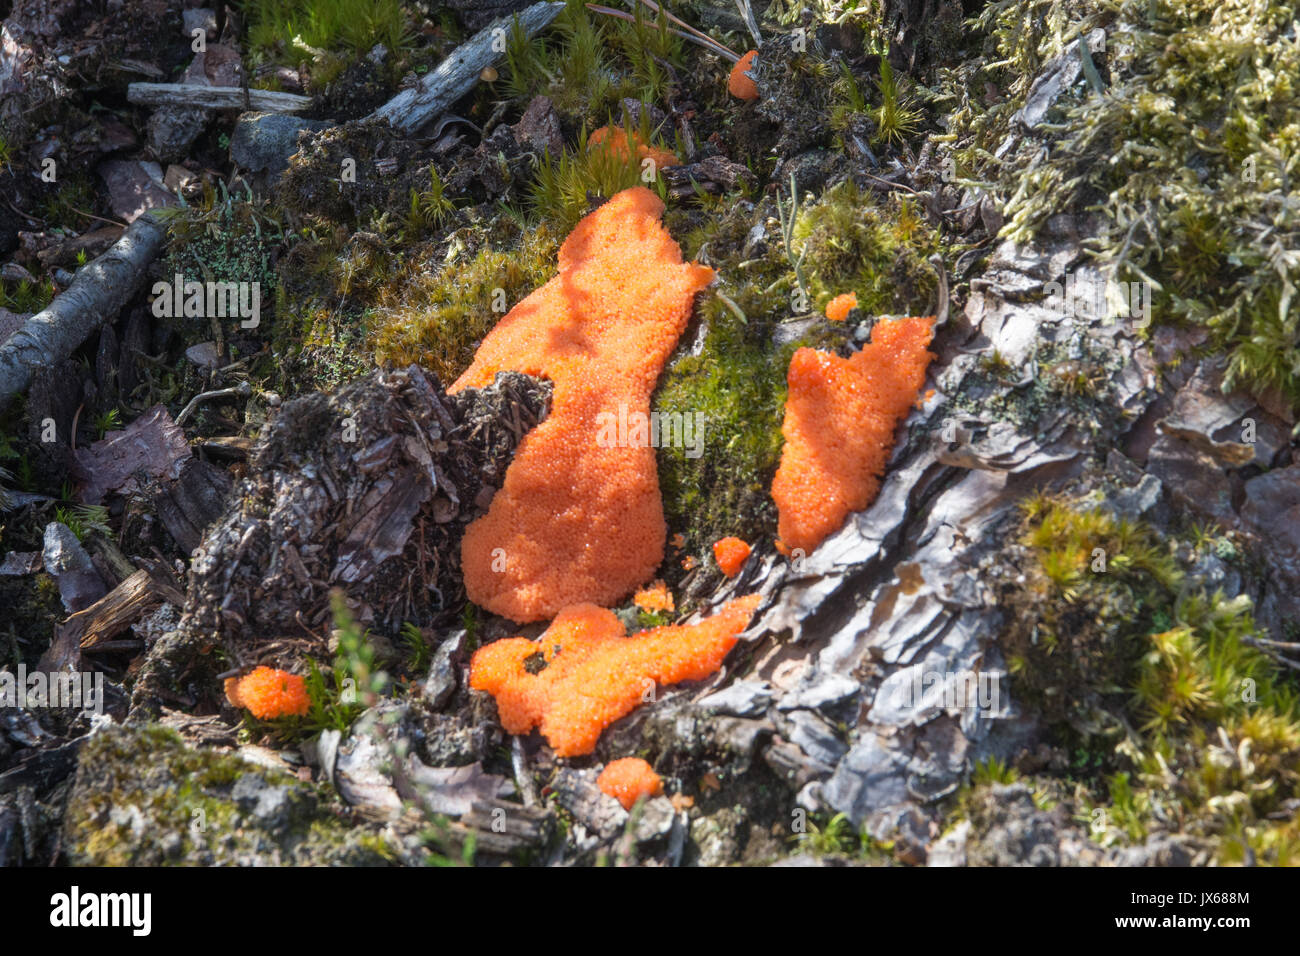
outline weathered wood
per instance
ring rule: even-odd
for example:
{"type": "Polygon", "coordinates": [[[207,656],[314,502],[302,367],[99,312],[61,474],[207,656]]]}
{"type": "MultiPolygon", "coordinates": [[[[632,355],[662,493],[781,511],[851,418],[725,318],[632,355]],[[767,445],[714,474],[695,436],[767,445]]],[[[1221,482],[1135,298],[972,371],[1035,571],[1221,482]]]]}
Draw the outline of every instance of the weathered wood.
{"type": "Polygon", "coordinates": [[[36,371],[47,369],[64,360],[107,320],[115,316],[144,281],[146,269],[163,247],[166,229],[147,213],[138,218],[109,250],[78,272],[72,284],[44,310],[34,315],[0,347],[0,407],[28,387],[36,371]]]}
{"type": "Polygon", "coordinates": [[[191,552],[200,544],[204,530],[223,515],[227,498],[234,481],[224,469],[198,459],[193,459],[184,465],[179,478],[162,487],[154,496],[154,507],[164,526],[184,552],[191,552]]]}
{"type": "MultiPolygon", "coordinates": [[[[387,120],[393,128],[407,134],[413,134],[448,110],[453,103],[472,89],[484,69],[499,61],[504,55],[503,44],[493,42],[511,30],[511,19],[499,17],[459,47],[422,80],[416,88],[404,90],[373,113],[370,118],[387,120]]],[[[565,6],[560,2],[538,2],[516,15],[522,29],[529,37],[549,25],[565,6]]]]}
{"type": "Polygon", "coordinates": [[[194,108],[251,110],[278,113],[295,113],[311,107],[312,99],[306,96],[281,92],[250,89],[246,91],[241,87],[202,86],[190,84],[169,84],[140,82],[128,84],[127,100],[134,104],[152,106],[178,106],[194,108]]]}
{"type": "Polygon", "coordinates": [[[184,595],[167,584],[157,581],[145,570],[140,570],[129,577],[93,605],[69,617],[61,627],[82,650],[91,649],[117,636],[164,601],[180,606],[184,604],[184,595]]]}

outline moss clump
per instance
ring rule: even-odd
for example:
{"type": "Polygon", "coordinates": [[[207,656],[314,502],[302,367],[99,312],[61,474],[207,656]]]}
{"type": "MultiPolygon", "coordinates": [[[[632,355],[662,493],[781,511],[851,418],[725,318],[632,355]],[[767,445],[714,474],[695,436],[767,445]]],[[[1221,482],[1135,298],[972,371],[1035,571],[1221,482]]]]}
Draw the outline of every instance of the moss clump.
{"type": "Polygon", "coordinates": [[[1115,709],[1134,682],[1146,635],[1157,626],[1156,613],[1167,613],[1168,589],[1178,581],[1172,558],[1146,526],[1117,518],[1099,508],[1078,511],[1050,498],[1034,497],[1024,505],[1026,521],[1021,540],[1031,558],[1024,583],[1012,597],[1013,606],[1022,599],[1040,608],[1032,617],[1013,623],[1004,639],[1011,670],[1023,695],[1052,723],[1064,722],[1085,733],[1096,728],[1109,707],[1115,709]]]}
{"type": "Polygon", "coordinates": [[[350,826],[324,806],[323,796],[314,786],[254,766],[237,757],[190,749],[173,730],[153,725],[142,727],[112,727],[92,736],[83,747],[64,823],[66,852],[72,865],[112,866],[133,865],[372,865],[385,863],[384,855],[376,852],[374,833],[350,826]]]}
{"type": "Polygon", "coordinates": [[[603,123],[615,104],[625,98],[650,102],[662,98],[669,85],[669,69],[683,67],[682,40],[668,30],[668,20],[647,21],[639,3],[634,12],[635,22],[592,15],[581,0],[569,0],[547,33],[529,38],[516,21],[507,41],[504,88],[509,97],[523,101],[541,93],[550,97],[559,112],[594,127],[603,123]]]}
{"type": "MultiPolygon", "coordinates": [[[[269,203],[255,199],[249,190],[243,197],[230,194],[220,182],[215,189],[205,182],[203,197],[197,205],[166,211],[171,238],[165,263],[164,278],[170,282],[177,273],[184,281],[259,283],[263,324],[277,288],[276,260],[282,247],[283,234],[279,216],[269,203]]],[[[187,319],[174,316],[170,321],[182,328],[187,319]]],[[[205,327],[200,334],[211,331],[205,327]]]]}
{"type": "Polygon", "coordinates": [[[414,38],[412,24],[400,0],[249,0],[243,5],[248,24],[249,57],[254,66],[266,63],[283,63],[291,65],[310,59],[312,64],[309,74],[313,87],[319,88],[339,74],[348,62],[364,55],[378,43],[391,53],[410,48],[414,38]]]}
{"type": "MultiPolygon", "coordinates": [[[[591,210],[594,200],[606,199],[625,189],[645,184],[658,191],[661,198],[666,198],[666,188],[656,169],[654,182],[644,183],[640,158],[630,149],[625,152],[599,145],[592,147],[584,127],[573,151],[566,151],[557,160],[545,153],[538,164],[535,177],[529,189],[531,209],[565,235],[591,210]]],[[[640,130],[624,127],[628,140],[658,146],[644,119],[640,130]]]]}
{"type": "Polygon", "coordinates": [[[35,313],[47,308],[53,300],[56,291],[52,281],[48,279],[33,284],[30,280],[23,279],[18,281],[6,282],[0,279],[0,306],[16,313],[35,313]]]}
{"type": "Polygon", "coordinates": [[[768,490],[780,456],[786,370],[794,345],[775,350],[755,340],[750,330],[716,296],[701,304],[700,315],[707,328],[700,354],[687,354],[673,364],[654,400],[654,409],[661,413],[702,414],[704,433],[700,457],[690,457],[690,448],[672,447],[658,449],[659,476],[669,528],[684,534],[686,553],[706,554],[714,541],[731,534],[743,534],[749,540],[775,532],[776,511],[768,490]]]}
{"type": "Polygon", "coordinates": [[[1018,695],[1040,709],[1056,742],[1101,759],[1075,760],[1075,766],[1092,774],[1080,783],[1081,819],[1096,822],[1092,811],[1104,808],[1107,825],[1092,832],[1104,844],[1136,842],[1171,826],[1193,836],[1215,839],[1222,862],[1252,851],[1259,862],[1283,863],[1300,855],[1292,802],[1300,793],[1300,710],[1293,684],[1260,649],[1249,598],[1200,592],[1170,543],[1150,527],[1060,499],[1038,497],[1027,503],[1023,544],[1029,559],[1017,572],[1024,577],[1003,593],[1011,622],[1003,639],[1018,695]]]}
{"type": "Polygon", "coordinates": [[[497,242],[469,253],[464,240],[453,234],[445,261],[430,271],[413,269],[407,282],[381,295],[376,314],[377,323],[371,340],[377,361],[400,366],[415,362],[435,371],[443,382],[451,382],[469,366],[478,343],[508,309],[555,274],[558,240],[546,226],[531,227],[504,216],[500,223],[503,235],[497,242]]]}
{"type": "Polygon", "coordinates": [[[851,180],[845,180],[825,192],[820,200],[803,210],[796,218],[793,231],[793,248],[804,260],[803,272],[814,307],[820,312],[834,296],[850,291],[857,294],[858,308],[869,314],[921,314],[935,302],[938,278],[926,259],[939,249],[938,238],[909,200],[892,198],[883,206],[851,180]]]}

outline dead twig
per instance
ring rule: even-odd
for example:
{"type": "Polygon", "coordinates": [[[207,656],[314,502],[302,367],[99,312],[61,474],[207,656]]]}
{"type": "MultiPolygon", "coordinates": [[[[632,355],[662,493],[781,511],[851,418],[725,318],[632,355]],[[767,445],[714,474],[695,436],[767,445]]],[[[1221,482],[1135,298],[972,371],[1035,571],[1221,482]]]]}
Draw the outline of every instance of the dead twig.
{"type": "Polygon", "coordinates": [[[175,420],[177,426],[181,426],[195,410],[201,402],[224,397],[249,397],[252,393],[252,386],[245,380],[232,387],[204,392],[197,395],[189,402],[175,420]]]}

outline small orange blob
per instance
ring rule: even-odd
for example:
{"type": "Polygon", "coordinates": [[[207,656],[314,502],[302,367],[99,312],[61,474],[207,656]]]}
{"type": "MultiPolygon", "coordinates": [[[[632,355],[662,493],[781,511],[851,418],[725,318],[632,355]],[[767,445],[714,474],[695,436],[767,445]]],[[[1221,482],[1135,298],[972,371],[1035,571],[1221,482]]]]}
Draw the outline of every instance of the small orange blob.
{"type": "Polygon", "coordinates": [[[737,537],[726,537],[714,543],[713,550],[716,562],[726,577],[734,577],[741,569],[747,560],[751,552],[751,546],[737,537]]]}
{"type": "Polygon", "coordinates": [[[687,571],[693,570],[699,563],[698,559],[693,555],[689,555],[681,560],[681,567],[687,571]]]}
{"type": "Polygon", "coordinates": [[[745,74],[750,70],[757,53],[756,49],[745,53],[732,68],[728,80],[728,90],[733,96],[746,101],[753,101],[759,99],[759,92],[756,84],[753,79],[745,74]]]}
{"type": "Polygon", "coordinates": [[[706,678],[717,670],[752,616],[761,596],[752,595],[728,602],[711,617],[692,625],[658,627],[627,638],[616,614],[588,603],[564,609],[536,642],[520,637],[498,640],[475,651],[470,666],[470,687],[493,694],[502,726],[510,734],[525,734],[538,727],[559,757],[579,756],[593,752],[602,730],[652,697],[653,687],[706,678]]]}
{"type": "Polygon", "coordinates": [[[605,794],[618,800],[629,812],[638,800],[660,795],[663,791],[661,778],[653,770],[649,763],[640,758],[629,757],[612,761],[602,771],[597,780],[597,787],[605,794]]]}
{"type": "Polygon", "coordinates": [[[787,556],[796,548],[809,555],[827,536],[841,528],[848,514],[865,509],[875,498],[890,455],[898,422],[905,418],[925,381],[926,369],[935,356],[926,349],[933,337],[933,318],[909,318],[877,322],[868,345],[847,359],[822,351],[802,347],[793,355],[788,372],[788,393],[782,430],[785,442],[771,491],[778,510],[778,549],[787,556]]]}
{"type": "MultiPolygon", "coordinates": [[[[588,149],[602,147],[614,154],[625,158],[629,157],[629,134],[624,129],[617,127],[606,127],[595,129],[588,137],[588,149]]],[[[664,167],[680,165],[680,161],[674,152],[642,143],[636,133],[632,133],[630,137],[640,159],[651,158],[657,167],[664,167]]]]}
{"type": "Polygon", "coordinates": [[[264,720],[288,716],[301,716],[306,714],[311,706],[303,677],[265,666],[260,666],[241,678],[230,678],[225,681],[224,689],[228,700],[233,706],[247,709],[258,719],[264,720]]]}
{"type": "Polygon", "coordinates": [[[835,297],[826,305],[825,314],[830,321],[842,322],[846,320],[851,310],[857,307],[856,293],[848,292],[835,297]]]}
{"type": "Polygon", "coordinates": [[[560,249],[558,274],[511,309],[484,339],[469,369],[447,390],[451,393],[490,385],[498,371],[512,370],[552,380],[554,388],[549,416],[524,436],[486,515],[469,525],[460,546],[465,585],[472,602],[519,623],[549,619],[567,606],[586,603],[614,606],[650,577],[663,560],[667,531],[658,481],[656,453],[649,440],[650,400],[661,371],[691,317],[695,295],[715,278],[712,268],[682,261],[680,248],[660,222],[665,206],[650,189],[635,187],[619,192],[579,222],[560,249]]]}
{"type": "Polygon", "coordinates": [[[633,600],[635,605],[642,610],[649,612],[663,611],[672,612],[676,609],[673,597],[666,584],[661,580],[656,580],[651,586],[635,593],[633,600]]]}

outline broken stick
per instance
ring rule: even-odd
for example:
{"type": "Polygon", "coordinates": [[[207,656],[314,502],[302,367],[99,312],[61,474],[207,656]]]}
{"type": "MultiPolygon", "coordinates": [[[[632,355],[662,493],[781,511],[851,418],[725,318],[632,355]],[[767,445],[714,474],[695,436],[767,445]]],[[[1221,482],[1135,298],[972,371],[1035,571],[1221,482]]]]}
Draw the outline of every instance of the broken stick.
{"type": "MultiPolygon", "coordinates": [[[[434,70],[422,79],[417,87],[403,91],[374,112],[369,118],[384,119],[395,129],[407,134],[413,134],[446,111],[472,88],[485,68],[494,64],[504,56],[506,39],[511,28],[511,18],[499,17],[458,48],[434,70]]],[[[516,14],[525,35],[531,36],[551,23],[564,7],[563,2],[538,2],[516,14]]]]}
{"type": "Polygon", "coordinates": [[[137,82],[128,85],[127,96],[129,102],[140,105],[155,106],[175,106],[196,108],[253,110],[276,113],[293,113],[303,111],[311,106],[312,98],[298,94],[250,89],[246,91],[241,87],[217,87],[188,84],[168,84],[137,82]]]}

